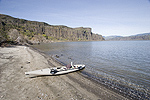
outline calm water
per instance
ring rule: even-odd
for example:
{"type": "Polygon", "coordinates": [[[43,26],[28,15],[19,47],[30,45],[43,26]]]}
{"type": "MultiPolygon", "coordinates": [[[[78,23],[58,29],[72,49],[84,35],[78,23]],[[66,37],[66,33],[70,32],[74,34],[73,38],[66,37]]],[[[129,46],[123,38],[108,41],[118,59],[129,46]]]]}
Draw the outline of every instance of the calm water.
{"type": "Polygon", "coordinates": [[[150,99],[150,41],[100,41],[98,42],[76,42],[56,43],[42,44],[35,47],[45,52],[46,54],[51,55],[60,55],[57,59],[65,63],[66,64],[70,63],[72,61],[76,64],[80,63],[86,65],[86,67],[83,71],[82,73],[86,76],[90,77],[107,86],[112,89],[129,96],[133,98],[144,99],[150,99]]]}

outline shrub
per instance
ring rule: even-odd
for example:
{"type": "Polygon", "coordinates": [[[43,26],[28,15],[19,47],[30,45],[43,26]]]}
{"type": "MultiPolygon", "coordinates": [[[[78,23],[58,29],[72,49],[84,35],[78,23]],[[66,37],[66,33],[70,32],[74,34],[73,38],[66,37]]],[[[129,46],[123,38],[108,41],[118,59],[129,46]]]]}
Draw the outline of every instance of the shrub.
{"type": "Polygon", "coordinates": [[[45,34],[41,35],[44,36],[47,40],[48,38],[49,37],[45,34]]]}

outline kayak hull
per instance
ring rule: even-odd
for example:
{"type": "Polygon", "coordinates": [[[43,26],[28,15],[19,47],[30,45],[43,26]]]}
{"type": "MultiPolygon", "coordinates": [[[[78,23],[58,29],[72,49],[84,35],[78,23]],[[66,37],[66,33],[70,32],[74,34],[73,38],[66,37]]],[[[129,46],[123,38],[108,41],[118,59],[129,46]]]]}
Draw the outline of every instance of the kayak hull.
{"type": "Polygon", "coordinates": [[[60,75],[69,73],[74,72],[81,70],[85,68],[85,65],[80,65],[82,64],[78,65],[74,65],[74,67],[70,68],[68,68],[64,66],[60,67],[48,68],[40,70],[31,71],[27,72],[25,72],[25,74],[31,77],[39,76],[43,76],[56,75],[60,75]]]}

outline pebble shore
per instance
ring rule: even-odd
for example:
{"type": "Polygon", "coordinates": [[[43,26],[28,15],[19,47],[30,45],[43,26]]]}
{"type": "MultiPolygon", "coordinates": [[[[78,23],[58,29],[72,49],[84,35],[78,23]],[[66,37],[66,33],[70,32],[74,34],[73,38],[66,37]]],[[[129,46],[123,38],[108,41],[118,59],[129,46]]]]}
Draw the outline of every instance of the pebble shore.
{"type": "Polygon", "coordinates": [[[44,54],[30,48],[31,47],[23,46],[13,46],[11,47],[0,47],[0,100],[52,100],[127,100],[127,98],[106,88],[99,84],[81,75],[80,72],[76,72],[63,75],[55,76],[47,76],[31,78],[26,76],[25,72],[29,71],[42,69],[56,66],[60,66],[60,64],[50,57],[44,54]]]}

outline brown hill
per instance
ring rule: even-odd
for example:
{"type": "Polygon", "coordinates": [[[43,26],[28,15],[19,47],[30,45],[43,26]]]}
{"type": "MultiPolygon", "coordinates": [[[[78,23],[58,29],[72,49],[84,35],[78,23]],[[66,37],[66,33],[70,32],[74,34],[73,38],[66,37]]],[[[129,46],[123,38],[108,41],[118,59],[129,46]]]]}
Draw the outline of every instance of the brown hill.
{"type": "Polygon", "coordinates": [[[57,41],[55,42],[62,41],[101,41],[105,39],[100,35],[96,34],[95,34],[91,32],[91,28],[85,28],[81,27],[77,28],[71,28],[66,26],[60,25],[56,26],[47,24],[48,23],[43,22],[31,21],[23,19],[16,18],[6,15],[0,14],[0,44],[1,42],[10,41],[16,41],[22,43],[35,43],[46,42],[50,42],[57,41]]]}
{"type": "Polygon", "coordinates": [[[133,35],[124,37],[122,36],[111,36],[105,37],[104,36],[105,40],[110,41],[126,41],[139,40],[150,40],[150,33],[143,33],[141,34],[133,35]]]}

